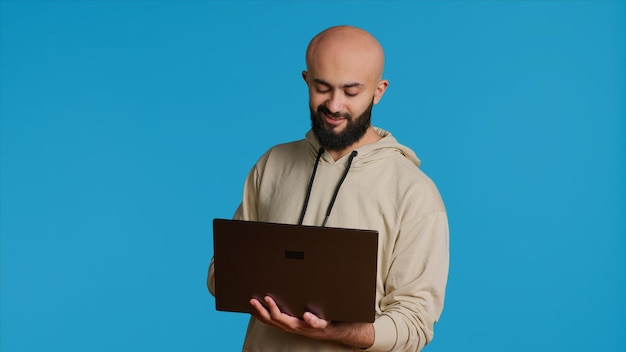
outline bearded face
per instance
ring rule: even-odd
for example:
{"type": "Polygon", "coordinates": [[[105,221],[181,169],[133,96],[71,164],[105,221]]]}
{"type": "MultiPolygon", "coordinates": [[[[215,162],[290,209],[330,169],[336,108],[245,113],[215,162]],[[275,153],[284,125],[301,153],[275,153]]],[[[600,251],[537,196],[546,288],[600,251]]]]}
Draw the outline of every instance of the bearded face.
{"type": "Polygon", "coordinates": [[[341,151],[360,140],[365,134],[368,128],[371,124],[371,114],[374,102],[373,99],[368,107],[356,118],[348,113],[331,113],[325,105],[319,105],[315,112],[310,106],[310,113],[313,132],[322,147],[331,151],[341,151]],[[337,119],[345,119],[347,123],[344,129],[340,131],[336,131],[336,126],[329,125],[325,121],[326,118],[337,119]]]}

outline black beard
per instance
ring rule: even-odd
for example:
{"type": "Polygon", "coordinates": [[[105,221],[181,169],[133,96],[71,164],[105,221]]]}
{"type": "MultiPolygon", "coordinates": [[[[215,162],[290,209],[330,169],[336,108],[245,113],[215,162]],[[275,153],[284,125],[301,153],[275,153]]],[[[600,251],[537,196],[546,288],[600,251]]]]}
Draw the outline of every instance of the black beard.
{"type": "Polygon", "coordinates": [[[312,125],[312,130],[321,146],[327,150],[334,151],[341,151],[360,140],[364,136],[371,124],[371,114],[373,106],[373,99],[369,106],[355,119],[349,114],[340,114],[340,116],[346,119],[347,124],[343,132],[337,133],[331,128],[327,128],[324,124],[324,114],[332,116],[337,114],[332,114],[324,105],[319,105],[315,113],[310,106],[310,113],[312,125]]]}

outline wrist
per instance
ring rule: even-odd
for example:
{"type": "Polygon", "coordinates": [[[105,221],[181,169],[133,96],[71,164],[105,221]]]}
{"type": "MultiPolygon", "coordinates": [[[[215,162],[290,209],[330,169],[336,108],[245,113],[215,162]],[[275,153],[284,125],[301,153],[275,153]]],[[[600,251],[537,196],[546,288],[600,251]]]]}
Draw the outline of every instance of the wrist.
{"type": "Polygon", "coordinates": [[[363,349],[370,347],[374,342],[374,337],[375,337],[373,324],[369,323],[351,323],[337,322],[329,325],[328,330],[328,336],[333,341],[337,342],[358,348],[363,349]]]}

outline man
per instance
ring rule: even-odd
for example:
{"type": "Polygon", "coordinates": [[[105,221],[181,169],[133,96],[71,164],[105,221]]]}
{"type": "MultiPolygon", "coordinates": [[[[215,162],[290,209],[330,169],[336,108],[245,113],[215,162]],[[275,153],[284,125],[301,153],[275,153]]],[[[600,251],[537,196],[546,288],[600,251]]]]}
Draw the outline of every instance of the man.
{"type": "MultiPolygon", "coordinates": [[[[411,150],[397,142],[388,132],[372,126],[370,121],[372,106],[379,102],[386,90],[389,81],[382,79],[384,57],[382,46],[368,33],[355,27],[339,26],[330,28],[315,36],[307,48],[306,59],[307,70],[301,74],[308,87],[312,126],[304,140],[275,146],[263,155],[247,177],[243,194],[243,200],[234,217],[245,220],[379,230],[376,306],[375,323],[344,323],[325,321],[308,312],[301,317],[293,317],[282,313],[270,297],[264,297],[265,306],[255,299],[250,300],[255,312],[250,320],[243,351],[349,351],[361,349],[372,351],[418,351],[432,339],[434,325],[442,312],[449,260],[447,216],[440,195],[431,180],[418,169],[419,161],[411,150]]],[[[214,294],[213,267],[211,262],[208,280],[209,290],[214,294]]]]}

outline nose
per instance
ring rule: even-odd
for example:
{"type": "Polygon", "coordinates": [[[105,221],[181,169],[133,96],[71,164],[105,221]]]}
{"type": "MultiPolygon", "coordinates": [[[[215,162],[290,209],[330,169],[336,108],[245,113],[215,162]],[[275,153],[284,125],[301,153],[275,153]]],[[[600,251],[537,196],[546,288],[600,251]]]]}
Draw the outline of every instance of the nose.
{"type": "Polygon", "coordinates": [[[326,105],[327,109],[332,113],[341,113],[343,108],[343,104],[344,104],[342,96],[340,94],[333,92],[330,96],[325,105],[326,105]]]}

